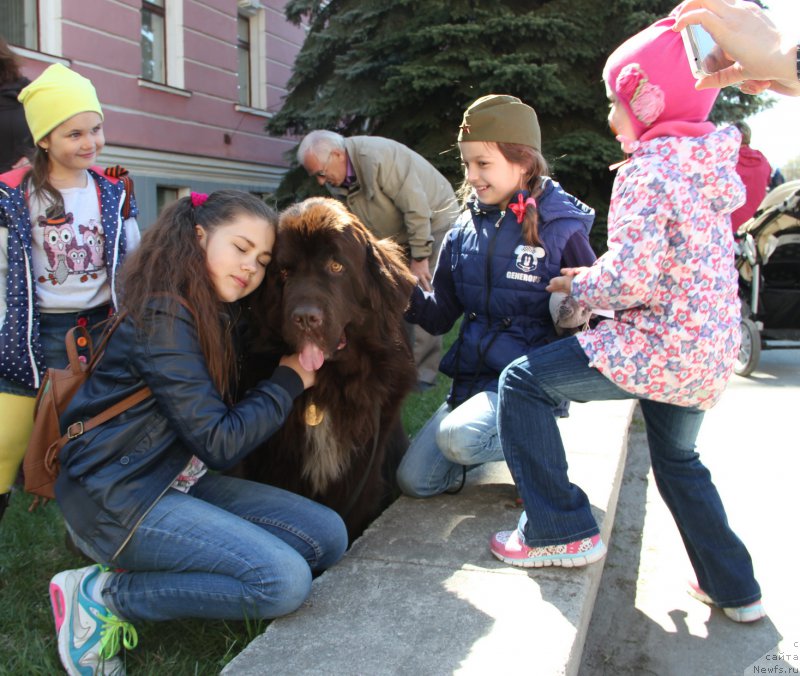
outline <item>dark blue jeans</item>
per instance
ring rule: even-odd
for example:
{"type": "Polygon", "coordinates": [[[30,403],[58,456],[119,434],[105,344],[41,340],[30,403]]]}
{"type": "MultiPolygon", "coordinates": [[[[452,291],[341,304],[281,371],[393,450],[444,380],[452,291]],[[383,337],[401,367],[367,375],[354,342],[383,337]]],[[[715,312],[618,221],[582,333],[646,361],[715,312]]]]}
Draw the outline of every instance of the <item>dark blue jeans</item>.
{"type": "MultiPolygon", "coordinates": [[[[109,305],[105,304],[95,308],[75,313],[41,313],[40,318],[40,340],[44,352],[46,367],[62,368],[69,364],[65,345],[65,336],[69,329],[77,325],[79,320],[85,320],[95,346],[98,344],[105,326],[102,322],[109,318],[109,305]]],[[[38,389],[0,378],[0,392],[25,396],[36,397],[38,389]]],[[[45,376],[43,371],[40,376],[45,376]]]]}
{"type": "MultiPolygon", "coordinates": [[[[574,336],[536,350],[510,364],[500,377],[498,425],[503,452],[524,504],[528,519],[524,535],[528,546],[542,546],[567,543],[597,534],[599,530],[585,492],[569,481],[565,451],[552,409],[562,400],[581,402],[635,398],[589,365],[587,356],[574,336]]],[[[659,492],[673,515],[701,587],[721,607],[738,607],[760,599],[760,588],[754,577],[751,558],[745,546],[729,527],[724,508],[710,475],[695,450],[695,443],[704,414],[701,410],[639,399],[645,421],[653,471],[659,492]]]]}
{"type": "MultiPolygon", "coordinates": [[[[347,533],[343,521],[333,510],[303,497],[278,488],[241,479],[208,473],[186,494],[174,489],[167,491],[146,515],[113,565],[124,570],[111,576],[103,595],[111,611],[128,621],[154,621],[188,618],[222,619],[271,618],[292,612],[304,602],[311,590],[312,573],[320,573],[338,561],[347,547],[347,533]]],[[[96,561],[103,562],[90,543],[74,536],[79,548],[96,561]]]]}

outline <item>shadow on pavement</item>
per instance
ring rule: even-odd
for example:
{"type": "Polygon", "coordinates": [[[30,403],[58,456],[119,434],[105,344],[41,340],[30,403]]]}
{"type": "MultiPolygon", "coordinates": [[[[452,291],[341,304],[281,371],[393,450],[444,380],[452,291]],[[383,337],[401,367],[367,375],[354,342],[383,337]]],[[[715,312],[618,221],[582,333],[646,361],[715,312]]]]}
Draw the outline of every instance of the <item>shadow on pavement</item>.
{"type": "MultiPolygon", "coordinates": [[[[768,617],[752,625],[739,625],[727,619],[720,610],[710,608],[690,597],[685,590],[691,567],[676,528],[652,481],[648,447],[642,418],[638,406],[631,426],[625,471],[607,559],[585,645],[579,676],[655,675],[660,676],[708,676],[753,673],[752,665],[775,649],[782,637],[768,617]]],[[[768,673],[797,673],[784,663],[784,670],[768,673]]],[[[780,668],[783,663],[770,660],[770,665],[780,668]]]]}

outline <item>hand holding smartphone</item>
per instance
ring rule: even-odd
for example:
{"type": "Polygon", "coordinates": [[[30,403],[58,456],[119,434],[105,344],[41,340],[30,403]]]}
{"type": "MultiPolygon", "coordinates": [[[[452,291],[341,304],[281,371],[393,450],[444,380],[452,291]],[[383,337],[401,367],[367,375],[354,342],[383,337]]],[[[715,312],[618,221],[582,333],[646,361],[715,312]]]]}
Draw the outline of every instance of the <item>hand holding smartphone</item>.
{"type": "Polygon", "coordinates": [[[721,49],[715,42],[710,34],[701,25],[688,25],[681,30],[684,46],[694,77],[699,79],[723,68],[731,63],[725,56],[721,49]]]}

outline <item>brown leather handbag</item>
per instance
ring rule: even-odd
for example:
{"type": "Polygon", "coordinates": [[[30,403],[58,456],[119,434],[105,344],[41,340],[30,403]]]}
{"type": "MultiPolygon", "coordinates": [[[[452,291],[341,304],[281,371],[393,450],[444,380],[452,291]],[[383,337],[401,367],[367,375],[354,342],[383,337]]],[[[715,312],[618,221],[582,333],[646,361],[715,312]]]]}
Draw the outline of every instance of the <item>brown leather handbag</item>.
{"type": "Polygon", "coordinates": [[[74,395],[91,374],[102,356],[109,339],[124,317],[123,313],[113,317],[105,328],[98,346],[94,349],[90,333],[86,327],[78,326],[71,328],[65,336],[68,364],[65,368],[48,368],[38,391],[35,404],[33,429],[23,461],[24,487],[26,491],[37,496],[31,507],[36,506],[41,498],[55,499],[54,485],[59,472],[59,452],[67,442],[82,435],[144,400],[151,395],[151,390],[146,386],[88,420],[72,423],[62,436],[58,420],[74,395]],[[79,345],[89,353],[85,360],[81,360],[78,354],[79,345]]]}

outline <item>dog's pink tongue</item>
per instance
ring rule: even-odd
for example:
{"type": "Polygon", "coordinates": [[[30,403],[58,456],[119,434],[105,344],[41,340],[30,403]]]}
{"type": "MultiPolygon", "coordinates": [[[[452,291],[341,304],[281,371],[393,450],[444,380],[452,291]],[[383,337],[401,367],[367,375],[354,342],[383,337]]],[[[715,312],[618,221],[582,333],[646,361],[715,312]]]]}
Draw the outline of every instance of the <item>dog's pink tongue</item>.
{"type": "Polygon", "coordinates": [[[299,355],[299,360],[302,367],[308,371],[316,371],[321,367],[324,361],[324,355],[321,349],[315,344],[309,342],[305,343],[299,355]]]}

